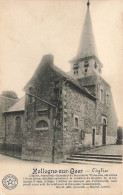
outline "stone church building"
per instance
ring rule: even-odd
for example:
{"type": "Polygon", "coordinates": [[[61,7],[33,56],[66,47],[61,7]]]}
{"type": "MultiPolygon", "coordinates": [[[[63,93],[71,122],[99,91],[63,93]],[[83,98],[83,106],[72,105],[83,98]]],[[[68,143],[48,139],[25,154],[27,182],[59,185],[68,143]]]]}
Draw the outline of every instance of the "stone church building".
{"type": "Polygon", "coordinates": [[[66,73],[54,65],[54,59],[53,55],[46,55],[42,57],[42,59],[33,75],[24,88],[25,92],[25,96],[23,97],[7,110],[2,113],[3,122],[0,131],[1,141],[0,148],[2,152],[28,160],[41,160],[47,162],[61,162],[73,153],[78,149],[83,149],[98,146],[116,143],[117,127],[117,122],[118,122],[115,110],[110,86],[101,76],[103,65],[98,57],[93,31],[90,14],[90,4],[88,1],[86,15],[79,47],[76,56],[70,61],[71,65],[70,73],[66,73]]]}

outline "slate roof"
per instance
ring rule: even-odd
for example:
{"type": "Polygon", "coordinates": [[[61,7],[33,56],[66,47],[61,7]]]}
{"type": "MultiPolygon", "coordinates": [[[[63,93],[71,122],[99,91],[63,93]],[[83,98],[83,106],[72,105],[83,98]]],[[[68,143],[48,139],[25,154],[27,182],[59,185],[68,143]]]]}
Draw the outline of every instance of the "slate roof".
{"type": "Polygon", "coordinates": [[[110,85],[101,77],[96,75],[96,73],[94,73],[94,74],[88,77],[84,77],[79,79],[78,80],[81,85],[86,87],[87,86],[98,84],[96,83],[100,81],[100,80],[104,82],[106,82],[104,83],[110,87],[110,85]]]}
{"type": "Polygon", "coordinates": [[[17,99],[15,99],[7,97],[0,95],[0,112],[4,112],[10,108],[12,106],[19,100],[17,99]]]}
{"type": "Polygon", "coordinates": [[[97,50],[96,45],[93,29],[92,23],[91,20],[90,11],[88,6],[87,9],[87,10],[84,23],[83,28],[80,39],[79,43],[80,43],[78,48],[76,56],[71,60],[69,61],[73,63],[74,62],[79,62],[79,59],[81,62],[82,58],[84,60],[88,60],[90,58],[94,58],[96,62],[100,64],[103,68],[103,64],[102,64],[99,59],[97,50]]]}
{"type": "Polygon", "coordinates": [[[17,101],[19,102],[17,102],[11,107],[6,111],[4,113],[14,112],[23,111],[25,110],[25,96],[22,97],[22,98],[17,101]]]}
{"type": "Polygon", "coordinates": [[[83,30],[80,41],[80,43],[77,54],[77,58],[81,58],[89,56],[93,56],[94,55],[98,57],[96,46],[95,39],[93,31],[92,24],[91,20],[89,7],[88,6],[85,19],[84,23],[83,30]]]}

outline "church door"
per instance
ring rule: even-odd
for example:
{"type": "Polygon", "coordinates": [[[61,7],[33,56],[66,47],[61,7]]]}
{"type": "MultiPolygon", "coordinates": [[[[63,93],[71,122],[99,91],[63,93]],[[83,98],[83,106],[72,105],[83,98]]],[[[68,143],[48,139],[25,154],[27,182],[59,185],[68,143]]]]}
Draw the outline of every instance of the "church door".
{"type": "Polygon", "coordinates": [[[95,143],[95,129],[93,129],[92,136],[92,144],[94,147],[95,143]]]}
{"type": "Polygon", "coordinates": [[[102,135],[102,145],[106,145],[106,120],[104,118],[103,122],[103,126],[102,135]]]}

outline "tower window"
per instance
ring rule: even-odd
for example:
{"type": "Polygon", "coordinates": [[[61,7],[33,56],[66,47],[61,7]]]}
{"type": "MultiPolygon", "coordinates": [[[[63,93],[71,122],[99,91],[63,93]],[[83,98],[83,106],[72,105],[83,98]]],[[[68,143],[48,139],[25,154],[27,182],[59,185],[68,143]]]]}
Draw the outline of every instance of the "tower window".
{"type": "Polygon", "coordinates": [[[84,61],[84,67],[87,68],[89,67],[89,63],[86,59],[86,61],[84,61]]]}
{"type": "Polygon", "coordinates": [[[74,70],[74,74],[77,74],[78,76],[78,70],[74,70]]]}
{"type": "Polygon", "coordinates": [[[78,69],[79,67],[77,62],[76,64],[74,64],[73,68],[74,74],[78,74],[78,69]]]}

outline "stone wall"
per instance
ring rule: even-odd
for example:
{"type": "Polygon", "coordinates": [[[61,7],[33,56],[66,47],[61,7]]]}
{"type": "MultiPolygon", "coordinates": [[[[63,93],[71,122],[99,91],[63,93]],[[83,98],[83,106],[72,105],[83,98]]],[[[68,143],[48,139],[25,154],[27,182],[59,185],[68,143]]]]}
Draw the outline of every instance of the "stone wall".
{"type": "Polygon", "coordinates": [[[25,114],[25,126],[24,133],[26,136],[24,137],[24,141],[22,153],[22,157],[23,159],[34,160],[40,160],[50,162],[58,161],[62,159],[62,145],[63,141],[62,128],[62,110],[61,95],[61,91],[60,86],[61,86],[63,82],[63,78],[51,69],[50,64],[46,62],[48,60],[44,59],[41,63],[38,68],[38,72],[35,73],[29,83],[27,85],[25,89],[27,94],[26,93],[25,114]],[[48,125],[48,127],[43,129],[43,127],[38,129],[37,130],[36,124],[40,121],[45,121],[48,125]],[[30,88],[33,90],[31,92],[33,99],[31,103],[29,103],[29,96],[30,88]]]}
{"type": "Polygon", "coordinates": [[[2,143],[0,145],[0,152],[7,155],[14,156],[20,158],[21,158],[22,151],[23,137],[24,121],[24,113],[22,112],[13,112],[9,113],[5,113],[3,114],[4,124],[2,127],[3,127],[4,134],[4,138],[2,143]],[[17,126],[17,118],[20,117],[20,126],[17,126]]]}
{"type": "Polygon", "coordinates": [[[5,126],[5,139],[4,139],[6,143],[15,144],[21,144],[23,140],[23,136],[24,122],[24,113],[22,112],[12,112],[10,113],[4,114],[5,126]],[[21,127],[18,131],[18,129],[16,129],[16,117],[19,117],[17,116],[21,117],[21,127]]]}
{"type": "Polygon", "coordinates": [[[70,153],[73,153],[77,148],[90,147],[91,147],[92,143],[92,126],[95,126],[95,101],[90,98],[87,98],[86,95],[85,95],[80,92],[73,86],[69,84],[66,84],[66,86],[64,86],[62,94],[63,94],[63,140],[63,148],[64,158],[66,155],[70,155],[70,153]],[[78,117],[78,127],[75,126],[75,117],[78,117]],[[84,131],[85,137],[83,139],[81,134],[83,130],[84,131]],[[89,139],[85,139],[90,136],[91,138],[89,139]]]}
{"type": "Polygon", "coordinates": [[[109,84],[101,77],[98,77],[100,76],[95,74],[91,77],[84,78],[79,82],[82,84],[93,94],[96,96],[97,100],[96,99],[95,110],[95,114],[96,118],[95,121],[95,125],[94,127],[96,131],[96,135],[98,135],[94,138],[96,139],[95,145],[102,145],[103,124],[103,122],[104,118],[106,121],[106,144],[112,144],[116,143],[117,125],[118,122],[114,105],[113,100],[111,89],[109,84]],[[103,91],[103,101],[101,101],[101,95],[100,91],[102,87],[103,91]],[[108,104],[107,106],[106,95],[107,93],[109,96],[108,104]],[[93,85],[90,85],[92,81],[93,85]],[[87,83],[87,87],[86,85],[87,83]],[[97,137],[99,138],[96,138],[97,137]]]}
{"type": "MultiPolygon", "coordinates": [[[[106,144],[117,143],[113,140],[116,140],[117,132],[117,119],[116,112],[114,106],[112,95],[112,93],[109,85],[103,80],[99,83],[98,84],[97,95],[96,108],[96,120],[97,124],[96,131],[97,135],[102,135],[103,123],[103,119],[107,120],[106,121],[106,133],[107,137],[106,144]],[[100,90],[102,87],[104,95],[103,101],[104,102],[100,101],[100,90]],[[106,103],[106,95],[108,92],[109,96],[108,105],[106,103]]],[[[102,139],[98,139],[98,143],[96,144],[101,145],[102,143],[102,139]]]]}

